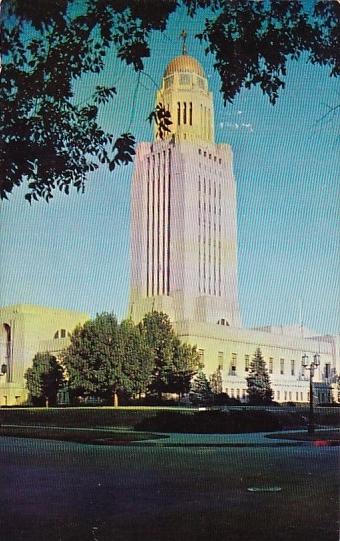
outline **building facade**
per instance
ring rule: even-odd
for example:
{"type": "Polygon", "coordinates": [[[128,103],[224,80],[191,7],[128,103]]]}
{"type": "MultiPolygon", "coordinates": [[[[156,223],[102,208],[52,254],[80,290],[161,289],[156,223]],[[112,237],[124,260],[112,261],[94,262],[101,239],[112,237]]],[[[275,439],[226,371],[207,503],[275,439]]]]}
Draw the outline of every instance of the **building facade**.
{"type": "Polygon", "coordinates": [[[132,264],[130,314],[136,321],[153,308],[167,312],[173,321],[189,320],[240,326],[240,318],[237,294],[236,186],[232,168],[232,152],[229,145],[218,145],[214,143],[213,101],[203,70],[196,60],[185,54],[171,61],[165,72],[157,101],[167,104],[173,119],[172,132],[166,140],[143,143],[138,146],[132,193],[132,264]]]}
{"type": "Polygon", "coordinates": [[[32,305],[19,304],[0,309],[0,369],[1,373],[0,380],[0,406],[24,404],[27,399],[27,392],[24,375],[28,367],[32,365],[33,358],[36,353],[48,351],[56,356],[69,345],[70,334],[78,324],[82,324],[90,318],[84,313],[32,305]]]}
{"type": "Polygon", "coordinates": [[[129,314],[137,322],[148,312],[155,310],[167,313],[182,340],[197,345],[209,377],[220,367],[223,377],[223,392],[242,401],[246,400],[246,378],[250,363],[256,349],[260,346],[267,365],[276,402],[307,402],[309,398],[309,375],[301,366],[302,355],[320,353],[321,363],[315,375],[315,392],[320,403],[337,399],[336,379],[340,363],[339,336],[319,336],[301,327],[268,327],[257,329],[242,329],[238,299],[237,266],[236,186],[233,171],[233,155],[230,145],[214,143],[214,116],[213,97],[202,67],[195,59],[185,53],[172,60],[166,68],[156,100],[170,111],[172,120],[171,131],[163,140],[158,140],[156,130],[153,143],[144,142],[138,145],[132,189],[131,259],[131,288],[129,314]]]}

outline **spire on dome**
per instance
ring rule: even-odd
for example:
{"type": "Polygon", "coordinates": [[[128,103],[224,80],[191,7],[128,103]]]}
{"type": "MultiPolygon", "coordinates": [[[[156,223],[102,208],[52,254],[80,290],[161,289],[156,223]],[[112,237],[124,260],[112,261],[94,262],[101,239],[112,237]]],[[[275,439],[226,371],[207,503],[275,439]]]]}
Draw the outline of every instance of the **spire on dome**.
{"type": "Polygon", "coordinates": [[[187,32],[184,30],[183,29],[179,37],[183,40],[182,51],[182,55],[187,55],[187,49],[186,44],[187,32]]]}

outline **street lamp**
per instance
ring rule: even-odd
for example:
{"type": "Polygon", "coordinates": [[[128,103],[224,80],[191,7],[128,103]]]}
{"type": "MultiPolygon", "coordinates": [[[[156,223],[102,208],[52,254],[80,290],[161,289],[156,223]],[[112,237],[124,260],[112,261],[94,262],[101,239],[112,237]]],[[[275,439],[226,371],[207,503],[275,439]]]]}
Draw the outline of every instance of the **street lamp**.
{"type": "Polygon", "coordinates": [[[309,383],[310,383],[309,388],[310,386],[309,395],[309,415],[308,434],[314,434],[315,427],[314,422],[314,415],[313,392],[313,381],[314,371],[320,364],[320,355],[317,353],[315,353],[311,362],[305,353],[302,357],[302,364],[303,368],[309,370],[310,374],[309,383]]]}

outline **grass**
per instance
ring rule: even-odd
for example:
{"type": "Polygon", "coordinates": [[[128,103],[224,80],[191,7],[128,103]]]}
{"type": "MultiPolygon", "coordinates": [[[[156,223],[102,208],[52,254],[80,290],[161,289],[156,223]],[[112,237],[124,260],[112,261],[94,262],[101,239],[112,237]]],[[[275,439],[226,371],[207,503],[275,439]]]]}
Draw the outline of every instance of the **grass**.
{"type": "Polygon", "coordinates": [[[46,426],[77,427],[133,427],[146,418],[155,416],[160,411],[170,410],[183,411],[189,414],[194,411],[188,408],[146,407],[123,407],[119,408],[107,407],[43,408],[9,408],[0,410],[0,424],[33,425],[40,424],[46,426]]]}
{"type": "Polygon", "coordinates": [[[126,445],[150,439],[162,438],[162,436],[150,433],[142,433],[125,431],[113,430],[79,429],[71,428],[49,427],[19,426],[0,426],[0,436],[6,436],[28,438],[52,440],[98,445],[126,445]]]}
{"type": "MultiPolygon", "coordinates": [[[[93,428],[133,428],[146,420],[151,420],[161,413],[165,414],[171,412],[175,414],[181,414],[188,419],[186,424],[190,424],[190,419],[198,413],[198,408],[187,408],[164,406],[126,406],[117,408],[109,407],[83,407],[47,408],[0,408],[0,425],[40,425],[44,427],[93,428]]],[[[308,409],[297,408],[296,411],[282,407],[275,411],[271,410],[271,414],[285,429],[296,426],[305,427],[308,417],[308,409]]],[[[316,424],[331,426],[339,426],[340,416],[338,411],[334,411],[334,408],[318,408],[315,417],[316,424]]],[[[233,410],[234,416],[245,417],[247,409],[241,407],[233,410]]],[[[147,431],[151,432],[157,429],[146,427],[147,431]]],[[[254,411],[251,416],[256,416],[254,411]]],[[[240,432],[244,431],[241,426],[240,432]]]]}
{"type": "Polygon", "coordinates": [[[276,438],[300,441],[323,442],[340,442],[340,431],[336,430],[324,430],[320,431],[317,431],[313,434],[308,434],[308,432],[281,433],[279,434],[271,434],[266,437],[271,438],[276,438]]]}

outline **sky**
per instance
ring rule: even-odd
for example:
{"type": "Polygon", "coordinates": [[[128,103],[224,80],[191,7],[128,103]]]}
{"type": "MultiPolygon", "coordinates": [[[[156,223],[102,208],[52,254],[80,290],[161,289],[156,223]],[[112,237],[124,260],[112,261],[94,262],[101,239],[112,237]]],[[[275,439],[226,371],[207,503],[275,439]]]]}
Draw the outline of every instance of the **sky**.
{"type": "MultiPolygon", "coordinates": [[[[118,94],[112,101],[101,107],[99,119],[103,127],[117,135],[130,130],[138,141],[151,141],[152,131],[146,119],[154,106],[155,92],[168,62],[181,51],[180,31],[186,28],[188,52],[200,61],[207,75],[210,89],[214,92],[216,142],[231,144],[234,155],[234,170],[237,186],[238,253],[239,298],[243,325],[249,327],[272,324],[287,325],[299,323],[301,303],[304,325],[320,333],[333,334],[339,332],[340,285],[339,280],[340,247],[338,222],[339,210],[339,152],[336,119],[330,116],[320,122],[328,106],[337,105],[339,98],[339,82],[329,76],[329,69],[308,64],[305,58],[289,63],[285,89],[281,91],[276,105],[272,106],[259,89],[242,90],[232,104],[223,105],[218,74],[213,67],[213,56],[207,56],[195,35],[202,27],[202,16],[191,20],[180,9],[171,19],[165,33],[156,33],[151,41],[151,57],[145,61],[145,73],[138,78],[134,71],[116,59],[114,50],[107,56],[105,69],[101,74],[85,76],[75,87],[75,101],[84,101],[96,85],[116,85],[118,94]]],[[[26,303],[85,311],[91,316],[104,311],[114,312],[119,318],[126,317],[128,308],[130,265],[130,195],[133,164],[110,173],[103,168],[90,175],[84,194],[57,194],[49,204],[41,200],[30,205],[24,200],[25,186],[15,189],[9,200],[1,203],[0,260],[0,305],[26,303]]]]}

